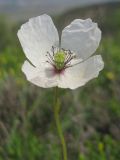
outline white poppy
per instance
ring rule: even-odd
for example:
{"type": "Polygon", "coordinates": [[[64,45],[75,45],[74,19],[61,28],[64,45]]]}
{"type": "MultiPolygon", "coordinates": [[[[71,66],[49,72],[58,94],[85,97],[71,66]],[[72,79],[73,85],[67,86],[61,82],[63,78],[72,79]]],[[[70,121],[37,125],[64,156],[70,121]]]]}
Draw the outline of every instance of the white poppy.
{"type": "Polygon", "coordinates": [[[22,67],[22,71],[26,74],[27,80],[36,85],[44,88],[53,87],[57,86],[61,88],[67,88],[74,89],[81,86],[85,85],[85,83],[94,78],[98,76],[100,70],[103,70],[104,64],[100,55],[95,55],[90,57],[96,50],[99,44],[101,37],[101,32],[96,23],[95,23],[90,19],[83,20],[81,19],[76,19],[69,25],[63,29],[61,37],[61,42],[59,42],[59,38],[57,30],[53,23],[51,17],[45,14],[38,17],[31,18],[27,23],[23,24],[18,32],[18,36],[23,49],[28,60],[25,61],[22,67]]]}

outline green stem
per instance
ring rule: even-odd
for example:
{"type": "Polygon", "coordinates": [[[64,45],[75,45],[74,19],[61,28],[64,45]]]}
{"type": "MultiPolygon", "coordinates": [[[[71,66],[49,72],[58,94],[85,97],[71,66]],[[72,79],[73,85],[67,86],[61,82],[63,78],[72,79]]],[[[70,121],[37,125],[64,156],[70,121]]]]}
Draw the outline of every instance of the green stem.
{"type": "Polygon", "coordinates": [[[55,98],[54,111],[54,115],[57,128],[58,133],[60,138],[61,143],[63,152],[63,159],[66,160],[67,160],[67,150],[65,141],[63,133],[62,128],[59,117],[60,103],[58,95],[58,87],[56,87],[55,90],[55,98]]]}

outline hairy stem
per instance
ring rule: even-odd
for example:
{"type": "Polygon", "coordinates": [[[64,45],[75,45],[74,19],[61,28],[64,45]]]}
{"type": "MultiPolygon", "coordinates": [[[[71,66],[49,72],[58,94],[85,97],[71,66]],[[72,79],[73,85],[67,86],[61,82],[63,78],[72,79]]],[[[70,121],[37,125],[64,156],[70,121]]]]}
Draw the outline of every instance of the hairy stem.
{"type": "Polygon", "coordinates": [[[55,97],[54,112],[54,116],[56,124],[57,129],[61,143],[62,147],[63,155],[63,160],[67,160],[67,149],[64,137],[63,133],[62,128],[59,117],[60,105],[60,103],[58,93],[58,87],[56,87],[55,90],[55,97]]]}

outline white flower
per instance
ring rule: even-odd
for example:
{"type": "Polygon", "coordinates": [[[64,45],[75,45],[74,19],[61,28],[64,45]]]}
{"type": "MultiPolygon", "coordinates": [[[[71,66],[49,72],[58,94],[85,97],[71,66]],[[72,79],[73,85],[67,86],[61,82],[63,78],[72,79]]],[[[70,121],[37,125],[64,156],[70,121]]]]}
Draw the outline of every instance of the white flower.
{"type": "Polygon", "coordinates": [[[53,87],[57,86],[61,88],[67,88],[74,89],[83,85],[90,80],[98,76],[100,70],[103,70],[104,64],[100,55],[95,55],[90,57],[96,50],[99,44],[101,37],[101,32],[96,23],[93,23],[91,19],[81,20],[83,19],[76,19],[69,25],[63,29],[61,37],[61,42],[59,42],[59,38],[57,30],[53,23],[51,17],[45,14],[38,17],[32,18],[26,23],[22,25],[18,32],[18,36],[21,44],[26,56],[30,61],[26,60],[22,67],[22,71],[26,74],[27,80],[36,85],[44,88],[53,87]]]}

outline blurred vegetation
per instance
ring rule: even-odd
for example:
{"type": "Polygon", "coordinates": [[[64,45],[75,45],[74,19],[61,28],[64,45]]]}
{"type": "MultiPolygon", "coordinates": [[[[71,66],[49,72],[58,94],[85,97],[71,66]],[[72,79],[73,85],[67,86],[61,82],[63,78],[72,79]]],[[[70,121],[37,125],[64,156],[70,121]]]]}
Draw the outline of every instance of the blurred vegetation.
{"type": "MultiPolygon", "coordinates": [[[[60,16],[54,17],[55,22],[61,34],[62,28],[76,18],[83,18],[90,17],[99,24],[100,27],[103,32],[103,37],[99,48],[96,53],[102,55],[105,63],[105,67],[98,78],[91,81],[85,86],[74,91],[68,90],[60,90],[62,104],[61,113],[61,119],[65,137],[66,138],[69,155],[69,160],[120,160],[120,5],[118,2],[117,4],[97,6],[85,8],[80,8],[69,11],[60,16]]],[[[52,106],[53,102],[53,89],[42,89],[35,86],[26,81],[25,77],[21,71],[21,66],[25,59],[25,56],[18,41],[16,34],[21,23],[9,25],[9,22],[5,21],[5,17],[1,17],[0,20],[0,160],[39,160],[37,159],[46,160],[58,160],[62,158],[59,139],[56,132],[53,116],[52,106]]]]}

